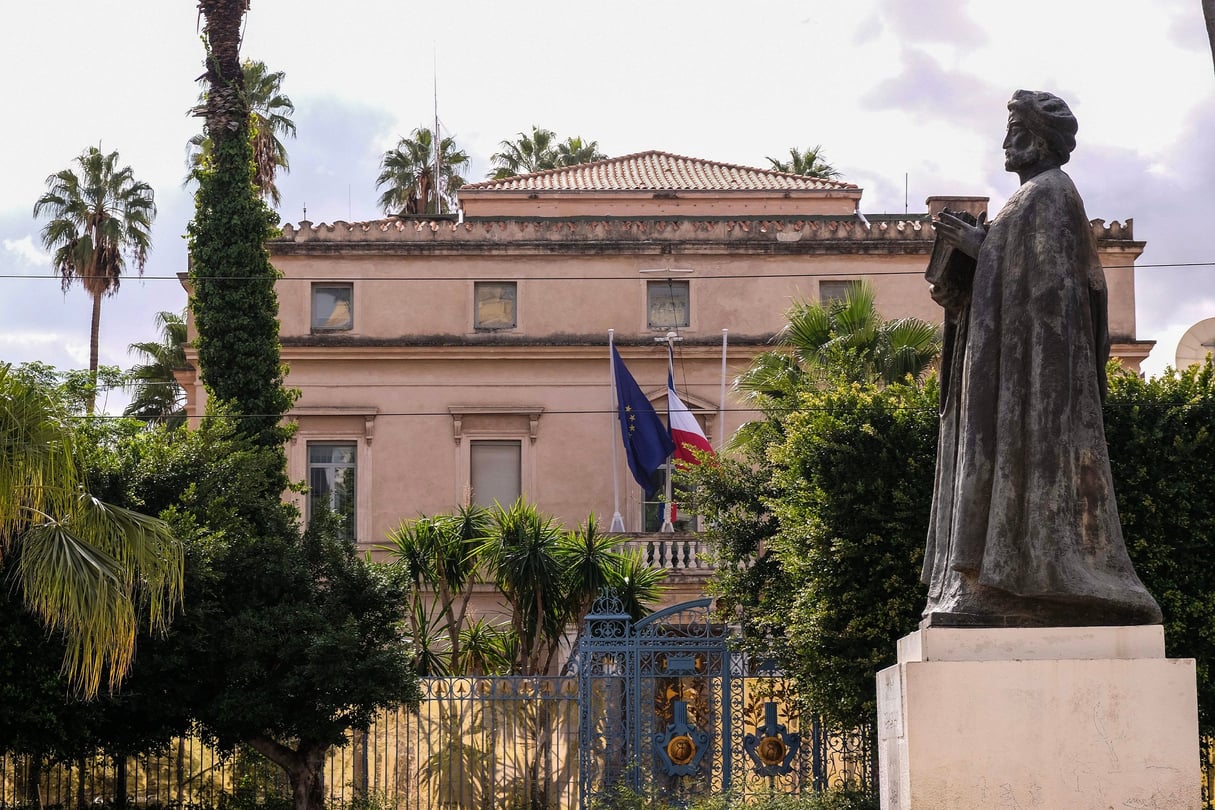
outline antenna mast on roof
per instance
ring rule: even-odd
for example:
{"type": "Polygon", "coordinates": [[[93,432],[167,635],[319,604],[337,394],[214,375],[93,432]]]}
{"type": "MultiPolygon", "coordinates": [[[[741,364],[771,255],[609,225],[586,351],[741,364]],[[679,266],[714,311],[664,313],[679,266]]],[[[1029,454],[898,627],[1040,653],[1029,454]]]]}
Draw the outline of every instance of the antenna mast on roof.
{"type": "Polygon", "coordinates": [[[442,214],[442,200],[441,161],[441,136],[439,126],[437,84],[437,48],[432,51],[432,65],[434,104],[434,123],[433,136],[435,152],[435,168],[433,185],[436,199],[436,214],[442,214]]]}

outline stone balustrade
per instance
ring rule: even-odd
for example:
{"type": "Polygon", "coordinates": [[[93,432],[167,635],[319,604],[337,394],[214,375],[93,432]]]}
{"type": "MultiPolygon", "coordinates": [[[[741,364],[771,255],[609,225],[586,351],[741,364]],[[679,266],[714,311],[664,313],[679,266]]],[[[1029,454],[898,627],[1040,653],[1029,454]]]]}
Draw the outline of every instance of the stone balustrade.
{"type": "Polygon", "coordinates": [[[643,560],[649,565],[666,571],[670,574],[709,576],[715,568],[705,560],[708,549],[708,545],[693,533],[640,533],[624,535],[625,541],[620,550],[626,552],[641,551],[643,560]]]}

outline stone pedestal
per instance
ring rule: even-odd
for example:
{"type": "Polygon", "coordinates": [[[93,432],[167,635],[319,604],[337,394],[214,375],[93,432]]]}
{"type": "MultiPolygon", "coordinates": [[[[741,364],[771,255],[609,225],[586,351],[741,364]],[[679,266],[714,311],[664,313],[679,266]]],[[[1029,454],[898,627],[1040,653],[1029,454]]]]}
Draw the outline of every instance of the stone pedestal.
{"type": "Polygon", "coordinates": [[[1197,808],[1201,807],[1195,667],[1193,659],[1165,659],[1163,629],[1158,626],[1135,627],[1027,628],[926,628],[905,637],[898,644],[898,663],[878,674],[878,748],[882,810],[982,810],[986,808],[1045,808],[1049,810],[1106,810],[1110,808],[1197,808]]]}

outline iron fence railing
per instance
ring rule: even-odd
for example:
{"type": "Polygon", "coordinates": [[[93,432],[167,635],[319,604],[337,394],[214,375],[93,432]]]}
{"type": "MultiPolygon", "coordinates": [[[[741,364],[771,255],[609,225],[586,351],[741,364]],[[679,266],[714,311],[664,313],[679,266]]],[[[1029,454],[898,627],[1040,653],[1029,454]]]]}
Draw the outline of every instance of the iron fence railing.
{"type": "MultiPolygon", "coordinates": [[[[403,709],[381,713],[366,732],[353,732],[347,746],[330,750],[322,780],[329,805],[350,805],[359,797],[374,796],[378,805],[403,810],[442,808],[492,809],[577,807],[577,679],[568,677],[424,678],[423,698],[416,712],[403,709]]],[[[222,805],[221,797],[243,794],[259,802],[267,796],[290,795],[281,771],[250,750],[224,755],[196,737],[176,739],[163,751],[120,759],[98,756],[71,763],[40,763],[30,758],[0,755],[0,808],[176,805],[212,808],[222,805]]]]}
{"type": "MultiPolygon", "coordinates": [[[[331,751],[324,772],[325,793],[330,807],[355,806],[359,797],[371,797],[370,806],[400,810],[506,810],[529,808],[568,810],[579,807],[579,735],[578,682],[576,677],[429,678],[423,681],[424,698],[417,712],[398,710],[381,713],[367,732],[355,732],[347,746],[331,751]]],[[[28,758],[0,754],[0,808],[73,808],[174,806],[188,810],[220,808],[237,796],[241,807],[290,796],[283,772],[249,749],[223,756],[197,737],[178,738],[161,751],[118,759],[101,755],[69,763],[37,763],[28,758]]],[[[812,770],[805,784],[817,790],[846,784],[876,789],[876,760],[871,733],[836,734],[813,722],[803,745],[812,746],[812,770]]],[[[1203,810],[1215,810],[1215,740],[1202,740],[1203,810]]]]}

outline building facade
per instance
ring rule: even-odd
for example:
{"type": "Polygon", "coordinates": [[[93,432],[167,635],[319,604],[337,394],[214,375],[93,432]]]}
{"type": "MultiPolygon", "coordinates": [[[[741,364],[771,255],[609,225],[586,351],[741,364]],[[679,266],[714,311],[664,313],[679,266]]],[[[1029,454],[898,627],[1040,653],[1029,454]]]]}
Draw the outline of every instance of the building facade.
{"type": "MultiPolygon", "coordinates": [[[[721,408],[723,365],[731,381],[780,329],[792,302],[835,296],[853,279],[871,282],[884,317],[942,318],[922,277],[934,239],[929,218],[943,207],[983,212],[985,198],[932,197],[924,214],[860,217],[861,189],[853,185],[648,151],[590,164],[463,186],[459,216],[429,218],[390,217],[372,222],[287,225],[268,248],[281,277],[277,285],[287,384],[302,392],[288,418],[298,426],[287,450],[292,479],[308,481],[310,493],[295,495],[304,514],[321,498],[349,516],[352,536],[371,549],[405,518],[450,511],[460,504],[506,502],[521,495],[572,528],[594,511],[604,527],[618,508],[628,533],[654,530],[654,517],[624,463],[610,382],[609,329],[629,370],[661,415],[666,407],[667,333],[674,333],[674,382],[715,447],[755,414],[729,395],[721,408]]],[[[1152,345],[1135,337],[1134,262],[1143,249],[1127,223],[1092,222],[1110,287],[1110,328],[1115,356],[1136,369],[1152,345]]],[[[193,371],[183,375],[195,417],[205,405],[205,393],[193,371]]],[[[686,543],[661,552],[694,560],[695,547],[686,543]]],[[[692,562],[686,591],[698,591],[700,575],[692,562]]]]}

